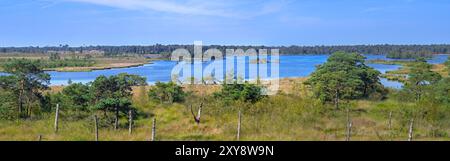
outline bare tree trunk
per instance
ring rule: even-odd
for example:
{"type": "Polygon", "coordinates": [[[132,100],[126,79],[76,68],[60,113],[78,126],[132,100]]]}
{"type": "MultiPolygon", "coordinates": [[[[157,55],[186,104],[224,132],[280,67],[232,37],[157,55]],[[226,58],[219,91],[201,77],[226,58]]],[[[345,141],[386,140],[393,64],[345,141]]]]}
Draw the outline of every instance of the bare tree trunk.
{"type": "Polygon", "coordinates": [[[133,122],[133,111],[131,110],[129,110],[129,134],[131,135],[132,134],[133,122]]]}
{"type": "Polygon", "coordinates": [[[414,118],[412,118],[410,122],[409,130],[408,141],[413,141],[413,132],[414,122],[414,118]]]}
{"type": "Polygon", "coordinates": [[[347,125],[346,136],[346,141],[350,141],[351,135],[352,126],[352,122],[350,118],[349,109],[347,109],[347,122],[346,127],[347,125]]]}
{"type": "Polygon", "coordinates": [[[190,110],[195,122],[198,124],[200,124],[201,118],[201,114],[203,106],[203,102],[202,101],[198,109],[197,115],[195,115],[193,109],[192,105],[190,105],[190,110]]]}
{"type": "Polygon", "coordinates": [[[98,141],[99,140],[98,125],[98,120],[97,115],[94,115],[94,119],[95,131],[95,141],[98,141]]]}
{"type": "Polygon", "coordinates": [[[237,134],[237,141],[241,140],[240,139],[241,124],[241,110],[239,110],[238,115],[238,119],[237,134]]]}
{"type": "Polygon", "coordinates": [[[156,133],[156,118],[157,117],[153,118],[152,129],[151,141],[155,141],[156,133]]]}
{"type": "Polygon", "coordinates": [[[58,123],[59,119],[58,121],[59,117],[59,104],[57,104],[56,107],[55,117],[54,128],[54,132],[57,133],[58,131],[58,123]]]}

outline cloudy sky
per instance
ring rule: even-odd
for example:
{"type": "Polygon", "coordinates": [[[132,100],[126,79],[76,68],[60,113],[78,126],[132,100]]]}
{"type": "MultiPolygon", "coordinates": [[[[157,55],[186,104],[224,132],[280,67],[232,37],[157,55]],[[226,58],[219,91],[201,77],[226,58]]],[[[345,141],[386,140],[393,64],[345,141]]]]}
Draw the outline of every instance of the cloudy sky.
{"type": "Polygon", "coordinates": [[[0,46],[43,46],[65,44],[72,46],[89,45],[145,45],[158,43],[163,44],[191,44],[195,41],[199,40],[206,44],[243,45],[337,45],[368,44],[433,44],[450,43],[450,1],[446,0],[0,0],[0,46]]]}

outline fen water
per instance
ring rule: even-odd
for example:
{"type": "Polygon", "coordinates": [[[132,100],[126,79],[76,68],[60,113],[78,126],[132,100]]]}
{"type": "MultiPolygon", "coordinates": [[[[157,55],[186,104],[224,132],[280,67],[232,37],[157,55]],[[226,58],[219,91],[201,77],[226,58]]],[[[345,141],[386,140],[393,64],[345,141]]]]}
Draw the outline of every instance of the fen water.
{"type": "MultiPolygon", "coordinates": [[[[91,72],[61,72],[51,71],[47,72],[51,75],[51,85],[67,85],[68,81],[85,83],[93,81],[97,77],[103,75],[105,76],[116,75],[120,73],[125,73],[134,74],[146,77],[149,84],[152,84],[158,81],[162,82],[166,82],[171,80],[172,69],[177,65],[177,62],[166,60],[159,60],[150,62],[142,66],[135,67],[111,69],[90,71],[91,72]]],[[[329,56],[330,55],[281,55],[279,58],[279,78],[305,77],[308,76],[315,70],[317,66],[326,62],[329,56]]],[[[400,68],[400,65],[370,64],[366,64],[383,73],[400,68]]],[[[434,64],[438,64],[446,62],[448,55],[436,55],[427,62],[434,64]]],[[[394,88],[401,88],[402,84],[398,82],[389,80],[382,78],[381,81],[384,86],[394,88]]],[[[385,55],[374,55],[366,54],[367,61],[368,60],[378,59],[389,60],[385,55]]],[[[257,64],[251,63],[247,57],[245,63],[246,67],[257,64]]],[[[204,67],[211,62],[203,62],[204,67]]]]}

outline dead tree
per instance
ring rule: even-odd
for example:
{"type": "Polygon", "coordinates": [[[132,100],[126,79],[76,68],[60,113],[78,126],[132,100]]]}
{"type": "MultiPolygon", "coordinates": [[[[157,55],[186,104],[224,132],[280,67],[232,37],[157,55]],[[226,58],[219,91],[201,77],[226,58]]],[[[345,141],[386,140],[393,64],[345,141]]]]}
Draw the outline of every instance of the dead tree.
{"type": "Polygon", "coordinates": [[[130,108],[129,113],[129,134],[131,135],[132,134],[133,122],[133,112],[130,108]]]}
{"type": "Polygon", "coordinates": [[[155,141],[156,133],[156,118],[157,117],[153,118],[152,129],[151,141],[155,141]]]}
{"type": "Polygon", "coordinates": [[[192,105],[190,105],[190,107],[191,113],[193,117],[195,122],[198,124],[200,124],[201,114],[203,106],[203,102],[202,102],[199,107],[198,110],[197,116],[196,114],[195,116],[192,105]]]}
{"type": "Polygon", "coordinates": [[[99,140],[98,125],[98,120],[97,115],[94,115],[94,123],[95,129],[94,127],[95,132],[94,130],[95,136],[95,141],[98,141],[99,140]]]}
{"type": "Polygon", "coordinates": [[[413,132],[414,122],[414,118],[412,118],[410,122],[409,130],[408,141],[413,141],[413,132]]]}
{"type": "Polygon", "coordinates": [[[58,131],[58,124],[59,110],[59,104],[57,104],[56,107],[55,117],[54,126],[54,132],[57,133],[58,131]]]}
{"type": "Polygon", "coordinates": [[[238,119],[237,134],[237,141],[241,140],[240,139],[240,135],[241,125],[241,110],[239,110],[238,115],[238,119]]]}

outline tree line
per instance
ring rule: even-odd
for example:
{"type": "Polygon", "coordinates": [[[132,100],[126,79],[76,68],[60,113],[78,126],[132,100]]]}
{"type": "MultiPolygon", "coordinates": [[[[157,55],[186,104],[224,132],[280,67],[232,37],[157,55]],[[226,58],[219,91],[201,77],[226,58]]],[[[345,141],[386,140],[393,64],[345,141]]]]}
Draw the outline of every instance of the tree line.
{"type": "MultiPolygon", "coordinates": [[[[350,53],[357,52],[355,53],[374,54],[387,54],[391,53],[400,54],[408,53],[425,54],[450,54],[450,45],[445,44],[437,45],[390,45],[387,44],[383,45],[351,45],[329,46],[299,46],[295,45],[291,46],[250,46],[228,45],[230,46],[215,45],[203,46],[204,50],[212,48],[217,48],[223,52],[227,49],[243,49],[245,50],[250,48],[259,49],[280,49],[280,54],[331,54],[340,51],[350,53]]],[[[138,46],[91,46],[71,47],[67,45],[63,45],[52,47],[47,46],[45,47],[34,46],[26,47],[0,47],[0,53],[10,53],[14,52],[21,53],[37,53],[60,52],[80,52],[96,50],[97,51],[102,51],[109,56],[114,56],[124,54],[161,54],[168,57],[171,52],[177,49],[182,48],[186,49],[193,53],[194,45],[168,45],[154,44],[156,45],[138,46]]]]}

